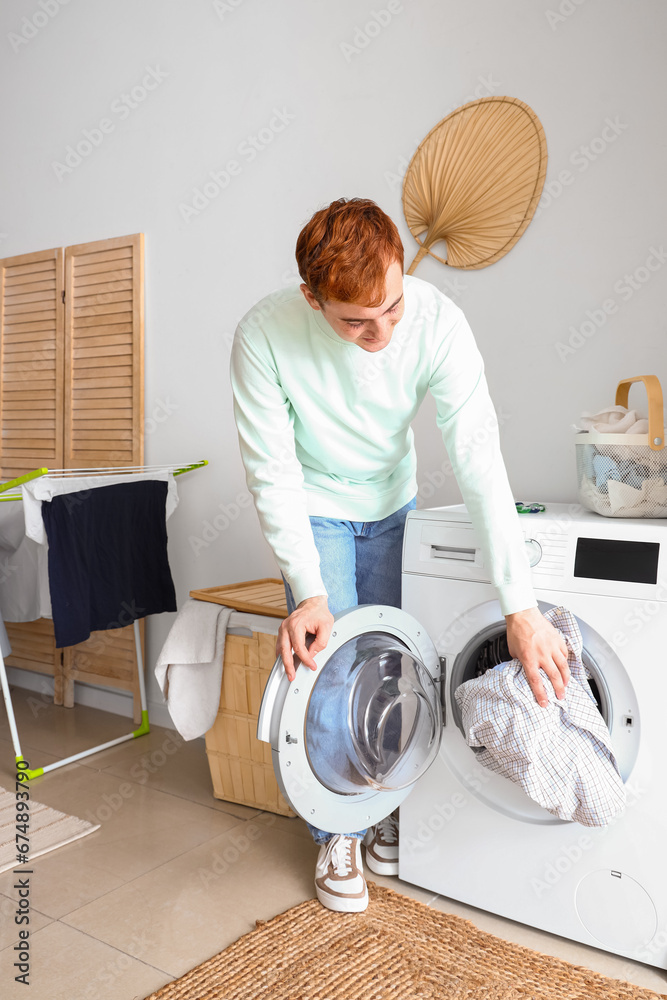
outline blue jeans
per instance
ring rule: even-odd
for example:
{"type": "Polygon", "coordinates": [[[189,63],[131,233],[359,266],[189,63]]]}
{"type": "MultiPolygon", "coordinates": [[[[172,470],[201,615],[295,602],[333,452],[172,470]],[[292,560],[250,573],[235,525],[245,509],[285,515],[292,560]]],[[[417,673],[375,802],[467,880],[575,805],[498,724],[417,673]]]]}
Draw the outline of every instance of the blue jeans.
{"type": "MultiPolygon", "coordinates": [[[[312,516],[310,518],[314,539],[320,558],[320,571],[328,596],[328,607],[332,614],[363,604],[381,604],[401,608],[401,571],[403,535],[407,511],[416,508],[416,496],[396,512],[378,521],[360,522],[312,516]]],[[[317,844],[325,844],[333,834],[307,824],[317,844]]],[[[288,612],[294,611],[296,606],[291,589],[283,574],[288,612]]],[[[363,830],[346,835],[361,838],[367,832],[363,830]]]]}

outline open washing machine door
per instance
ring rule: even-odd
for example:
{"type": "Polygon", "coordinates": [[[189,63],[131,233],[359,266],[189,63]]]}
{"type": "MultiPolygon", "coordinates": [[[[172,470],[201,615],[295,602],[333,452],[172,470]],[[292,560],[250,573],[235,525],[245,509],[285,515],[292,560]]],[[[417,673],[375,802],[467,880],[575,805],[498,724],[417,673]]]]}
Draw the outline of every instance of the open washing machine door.
{"type": "Polygon", "coordinates": [[[294,681],[289,684],[281,657],[277,660],[267,683],[261,705],[257,731],[258,739],[271,744],[274,768],[281,791],[292,808],[308,822],[330,833],[355,832],[381,820],[400,804],[437,756],[442,732],[439,658],[425,629],[408,613],[390,606],[362,605],[337,614],[327,647],[315,655],[317,672],[299,663],[294,681]]]}

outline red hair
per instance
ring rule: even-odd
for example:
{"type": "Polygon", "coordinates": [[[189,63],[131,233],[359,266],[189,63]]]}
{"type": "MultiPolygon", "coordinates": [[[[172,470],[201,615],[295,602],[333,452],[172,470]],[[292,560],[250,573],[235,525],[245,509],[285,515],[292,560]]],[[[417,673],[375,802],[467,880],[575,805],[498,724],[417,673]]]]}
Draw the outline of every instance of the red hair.
{"type": "Polygon", "coordinates": [[[386,270],[396,260],[403,270],[404,250],[397,228],[393,222],[372,200],[355,198],[349,200],[341,198],[315,213],[299,234],[296,247],[296,260],[301,277],[320,304],[331,300],[354,303],[371,308],[379,306],[384,300],[386,270]]]}

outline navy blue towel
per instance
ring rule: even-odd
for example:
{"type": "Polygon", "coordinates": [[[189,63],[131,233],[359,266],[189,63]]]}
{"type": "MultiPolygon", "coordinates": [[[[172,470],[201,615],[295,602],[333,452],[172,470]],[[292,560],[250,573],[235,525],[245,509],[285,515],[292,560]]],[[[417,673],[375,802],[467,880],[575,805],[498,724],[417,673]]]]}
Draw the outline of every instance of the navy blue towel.
{"type": "Polygon", "coordinates": [[[133,483],[120,483],[56,496],[49,502],[42,502],[42,514],[49,545],[48,569],[56,647],[78,644],[87,639],[92,631],[121,628],[147,615],[177,610],[175,592],[167,555],[166,510],[167,482],[155,480],[141,480],[133,483]]]}

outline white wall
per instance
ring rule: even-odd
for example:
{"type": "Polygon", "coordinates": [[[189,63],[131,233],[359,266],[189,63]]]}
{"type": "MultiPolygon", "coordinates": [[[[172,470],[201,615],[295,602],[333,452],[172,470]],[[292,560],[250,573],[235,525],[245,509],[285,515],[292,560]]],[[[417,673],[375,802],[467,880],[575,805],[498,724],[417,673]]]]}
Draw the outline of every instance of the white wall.
{"type": "MultiPolygon", "coordinates": [[[[340,195],[372,197],[397,221],[411,261],[416,247],[402,217],[399,177],[419,140],[449,111],[475,96],[510,94],[528,103],[543,121],[550,159],[541,211],[518,244],[501,262],[480,271],[455,271],[426,259],[416,273],[447,291],[465,309],[486,360],[489,383],[501,417],[503,449],[516,497],[569,501],[576,491],[571,424],[581,410],[612,402],[616,381],[631,374],[656,373],[667,389],[664,306],[666,268],[662,266],[630,294],[624,275],[632,275],[665,238],[667,209],[663,193],[666,171],[664,49],[667,9],[662,0],[447,0],[393,0],[393,18],[366,45],[359,31],[388,1],[120,0],[5,0],[0,10],[3,56],[0,252],[4,256],[142,231],[146,234],[146,461],[210,460],[210,468],[180,480],[181,505],[169,524],[171,563],[180,604],[191,588],[279,574],[251,507],[232,506],[247,496],[231,410],[227,361],[237,318],[291,272],[296,234],[314,211],[340,195]],[[232,158],[241,170],[209,204],[186,220],[179,209],[232,158]],[[609,298],[619,306],[599,330],[562,358],[557,349],[609,298]],[[108,123],[92,152],[67,171],[56,166],[104,118],[108,123]],[[195,551],[193,543],[227,507],[231,525],[195,551]],[[275,130],[251,163],[244,141],[273,124],[275,130]],[[141,85],[149,67],[155,71],[142,100],[123,105],[124,95],[141,85]],[[618,124],[614,142],[599,141],[608,119],[618,124]]],[[[429,399],[416,421],[421,507],[457,501],[455,482],[439,474],[445,457],[429,399]]],[[[173,616],[163,615],[149,622],[149,668],[157,655],[173,616]]],[[[151,717],[166,723],[157,686],[149,669],[151,717]]],[[[107,706],[126,711],[117,696],[107,706]]]]}

